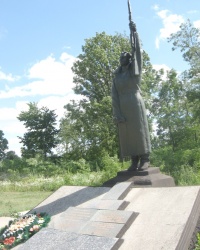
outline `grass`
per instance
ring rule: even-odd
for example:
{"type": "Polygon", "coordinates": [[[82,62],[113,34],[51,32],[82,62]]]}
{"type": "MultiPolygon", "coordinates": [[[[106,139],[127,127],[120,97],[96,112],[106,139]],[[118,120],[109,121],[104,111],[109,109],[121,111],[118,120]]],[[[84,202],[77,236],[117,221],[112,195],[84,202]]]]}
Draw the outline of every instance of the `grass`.
{"type": "Polygon", "coordinates": [[[103,182],[112,177],[114,173],[111,175],[106,172],[102,172],[91,172],[71,174],[69,173],[62,176],[57,176],[46,178],[42,176],[34,175],[27,177],[23,178],[19,177],[17,181],[9,180],[0,181],[0,217],[5,216],[12,216],[18,212],[27,211],[35,207],[36,206],[53,192],[63,185],[77,186],[101,186],[103,182]]]}
{"type": "Polygon", "coordinates": [[[35,207],[36,206],[50,195],[53,192],[40,191],[36,191],[38,192],[0,192],[0,217],[5,216],[12,216],[16,213],[24,211],[27,211],[35,207]]]}

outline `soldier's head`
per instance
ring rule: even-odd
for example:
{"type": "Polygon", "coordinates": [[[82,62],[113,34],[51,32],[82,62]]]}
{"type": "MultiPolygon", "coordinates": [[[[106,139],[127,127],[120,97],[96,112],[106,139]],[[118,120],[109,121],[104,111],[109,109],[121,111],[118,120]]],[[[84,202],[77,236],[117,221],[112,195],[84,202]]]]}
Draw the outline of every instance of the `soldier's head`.
{"type": "Polygon", "coordinates": [[[120,64],[121,66],[125,66],[129,64],[131,59],[131,54],[127,52],[122,52],[120,56],[120,64]]]}

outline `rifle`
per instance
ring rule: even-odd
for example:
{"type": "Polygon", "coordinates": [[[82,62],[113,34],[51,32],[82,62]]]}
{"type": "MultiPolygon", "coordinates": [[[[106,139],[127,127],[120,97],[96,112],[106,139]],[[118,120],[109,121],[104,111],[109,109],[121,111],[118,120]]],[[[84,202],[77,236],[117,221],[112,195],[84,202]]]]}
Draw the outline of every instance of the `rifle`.
{"type": "Polygon", "coordinates": [[[134,73],[135,75],[139,75],[139,71],[138,64],[136,56],[136,31],[133,31],[130,25],[131,25],[132,22],[133,24],[132,17],[131,8],[129,0],[128,1],[128,5],[129,19],[130,35],[130,39],[131,47],[133,51],[133,53],[132,57],[134,68],[133,66],[134,73]]]}

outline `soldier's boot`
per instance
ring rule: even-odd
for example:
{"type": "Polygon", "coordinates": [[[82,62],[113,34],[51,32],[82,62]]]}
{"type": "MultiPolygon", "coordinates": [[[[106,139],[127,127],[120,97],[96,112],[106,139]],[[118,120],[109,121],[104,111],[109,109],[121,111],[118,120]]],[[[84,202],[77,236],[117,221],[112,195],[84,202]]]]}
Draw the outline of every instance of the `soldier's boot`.
{"type": "Polygon", "coordinates": [[[128,171],[136,171],[138,167],[139,160],[139,156],[132,156],[131,159],[131,165],[128,169],[128,171]]]}
{"type": "Polygon", "coordinates": [[[147,170],[150,165],[150,163],[149,154],[143,154],[145,155],[141,155],[140,158],[140,163],[138,169],[140,171],[147,170]]]}

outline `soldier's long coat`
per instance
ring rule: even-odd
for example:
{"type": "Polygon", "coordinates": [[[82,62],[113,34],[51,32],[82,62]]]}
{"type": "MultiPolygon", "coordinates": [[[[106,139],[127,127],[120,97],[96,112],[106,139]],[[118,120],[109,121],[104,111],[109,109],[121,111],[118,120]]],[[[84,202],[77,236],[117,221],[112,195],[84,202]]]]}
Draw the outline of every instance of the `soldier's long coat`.
{"type": "Polygon", "coordinates": [[[133,156],[145,154],[150,153],[151,149],[149,132],[146,111],[144,103],[139,86],[141,81],[142,62],[138,35],[137,38],[137,47],[135,59],[138,64],[139,73],[135,74],[135,67],[133,63],[130,63],[124,72],[120,66],[115,72],[115,75],[113,80],[112,91],[112,99],[113,113],[114,119],[118,121],[124,119],[126,122],[118,123],[120,143],[121,154],[121,158],[128,156],[133,156]]]}

